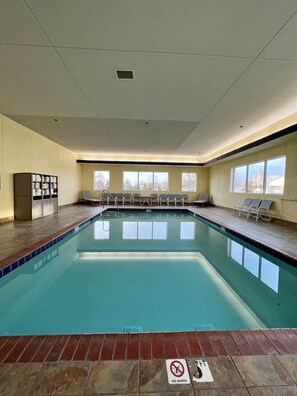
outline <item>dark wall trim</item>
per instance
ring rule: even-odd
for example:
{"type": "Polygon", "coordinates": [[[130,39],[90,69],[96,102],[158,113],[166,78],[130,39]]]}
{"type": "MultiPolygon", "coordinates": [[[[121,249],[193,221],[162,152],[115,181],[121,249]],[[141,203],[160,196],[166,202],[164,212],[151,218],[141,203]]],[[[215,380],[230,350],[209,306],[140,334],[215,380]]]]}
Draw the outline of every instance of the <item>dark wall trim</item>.
{"type": "Polygon", "coordinates": [[[243,146],[237,149],[231,151],[204,163],[202,164],[204,165],[208,165],[229,157],[240,153],[255,147],[260,146],[266,143],[293,133],[297,131],[297,124],[294,124],[294,125],[274,133],[270,135],[243,146]]]}
{"type": "Polygon", "coordinates": [[[102,164],[125,165],[135,165],[168,166],[182,166],[201,167],[215,163],[219,161],[235,155],[264,144],[293,133],[297,131],[297,123],[291,126],[260,139],[234,150],[210,160],[203,163],[183,162],[168,162],[160,161],[156,162],[146,161],[119,161],[111,160],[113,161],[105,160],[77,160],[76,162],[80,164],[102,164]]]}
{"type": "Polygon", "coordinates": [[[166,166],[204,166],[204,163],[196,163],[176,162],[165,162],[159,161],[161,162],[143,161],[122,161],[96,160],[78,160],[75,162],[82,164],[86,163],[87,164],[104,164],[125,165],[146,165],[157,166],[155,165],[166,166]]]}

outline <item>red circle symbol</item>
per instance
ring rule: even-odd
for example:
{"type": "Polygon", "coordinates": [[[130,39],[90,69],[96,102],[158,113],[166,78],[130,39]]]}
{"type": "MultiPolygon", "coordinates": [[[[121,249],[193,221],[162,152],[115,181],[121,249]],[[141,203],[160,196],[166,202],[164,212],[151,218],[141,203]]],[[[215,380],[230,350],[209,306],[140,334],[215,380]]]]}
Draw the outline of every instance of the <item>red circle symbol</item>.
{"type": "Polygon", "coordinates": [[[172,374],[176,377],[181,377],[184,373],[185,370],[183,365],[180,361],[176,360],[170,364],[170,370],[172,374]]]}

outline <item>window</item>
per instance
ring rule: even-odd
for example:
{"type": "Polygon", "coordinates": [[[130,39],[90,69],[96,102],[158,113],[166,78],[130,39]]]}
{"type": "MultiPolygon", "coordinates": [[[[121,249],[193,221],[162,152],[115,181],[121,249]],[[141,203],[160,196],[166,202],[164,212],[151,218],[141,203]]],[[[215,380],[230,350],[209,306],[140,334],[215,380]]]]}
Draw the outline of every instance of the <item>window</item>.
{"type": "Polygon", "coordinates": [[[139,172],[139,190],[141,190],[148,191],[153,190],[153,173],[151,172],[139,172]]]}
{"type": "Polygon", "coordinates": [[[258,163],[250,164],[248,167],[248,193],[263,193],[264,170],[264,162],[260,162],[258,163]]]}
{"type": "Polygon", "coordinates": [[[286,156],[272,159],[232,168],[231,177],[231,192],[238,193],[274,194],[283,194],[284,188],[285,167],[286,161],[286,156]]]}
{"type": "Polygon", "coordinates": [[[168,178],[168,172],[123,172],[123,190],[130,190],[153,191],[168,191],[169,187],[168,178]]]}
{"type": "Polygon", "coordinates": [[[126,190],[138,190],[138,172],[123,172],[123,189],[126,190]]]}
{"type": "Polygon", "coordinates": [[[284,157],[279,157],[281,158],[277,158],[270,160],[267,161],[266,176],[266,181],[265,190],[267,194],[283,194],[284,188],[284,182],[285,170],[286,158],[284,157]]]}
{"type": "Polygon", "coordinates": [[[109,171],[94,171],[94,178],[93,176],[94,184],[94,190],[100,190],[109,189],[110,179],[110,175],[109,171]]]}
{"type": "Polygon", "coordinates": [[[233,188],[232,190],[233,192],[242,193],[246,192],[246,184],[247,170],[247,166],[240,166],[242,167],[238,167],[234,168],[233,173],[233,188]]]}
{"type": "Polygon", "coordinates": [[[197,178],[197,174],[195,173],[182,173],[182,191],[185,192],[196,192],[197,178]]]}

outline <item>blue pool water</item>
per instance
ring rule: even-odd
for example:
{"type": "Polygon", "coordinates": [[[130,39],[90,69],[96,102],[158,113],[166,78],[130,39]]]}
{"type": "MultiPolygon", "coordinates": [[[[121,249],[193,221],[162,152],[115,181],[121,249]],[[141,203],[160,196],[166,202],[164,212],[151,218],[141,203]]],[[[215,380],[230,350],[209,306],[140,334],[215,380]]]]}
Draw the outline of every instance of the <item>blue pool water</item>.
{"type": "Polygon", "coordinates": [[[0,335],[92,333],[134,331],[167,331],[223,329],[250,329],[270,327],[297,327],[296,291],[297,287],[297,269],[286,264],[201,221],[186,212],[175,213],[165,212],[150,213],[145,212],[107,213],[74,234],[0,279],[0,335]]]}

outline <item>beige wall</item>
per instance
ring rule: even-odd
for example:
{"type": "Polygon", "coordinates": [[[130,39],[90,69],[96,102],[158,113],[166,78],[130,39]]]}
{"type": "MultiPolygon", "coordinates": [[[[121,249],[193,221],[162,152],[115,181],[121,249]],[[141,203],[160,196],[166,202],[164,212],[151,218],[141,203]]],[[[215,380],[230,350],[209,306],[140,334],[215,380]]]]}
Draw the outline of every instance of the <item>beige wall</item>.
{"type": "Polygon", "coordinates": [[[80,190],[90,190],[93,197],[98,197],[101,192],[93,190],[93,171],[98,170],[109,170],[111,178],[110,192],[122,192],[122,171],[162,171],[169,172],[169,193],[181,193],[181,172],[197,172],[197,193],[189,193],[191,200],[196,199],[199,193],[209,191],[212,202],[216,205],[232,208],[237,203],[241,202],[247,196],[263,199],[272,199],[274,203],[272,208],[273,216],[285,220],[297,222],[297,139],[277,146],[235,159],[219,163],[208,168],[202,167],[160,166],[82,164],[76,164],[76,154],[41,136],[4,116],[0,115],[0,175],[1,179],[0,198],[0,220],[13,217],[13,173],[20,172],[38,172],[48,174],[59,175],[59,205],[69,204],[78,201],[80,190]],[[277,157],[285,154],[287,158],[286,169],[284,196],[270,195],[249,195],[230,193],[230,182],[231,168],[237,166],[257,161],[277,157]]]}
{"type": "Polygon", "coordinates": [[[0,114],[0,172],[1,178],[0,201],[0,219],[6,219],[14,216],[13,199],[13,173],[22,172],[37,172],[59,176],[59,205],[64,205],[78,201],[78,193],[80,189],[80,168],[76,161],[76,154],[43,137],[0,114]]]}
{"type": "Polygon", "coordinates": [[[273,199],[272,212],[273,217],[289,221],[297,222],[297,138],[296,140],[281,144],[277,146],[235,159],[217,164],[210,167],[209,177],[210,181],[209,189],[214,204],[217,205],[232,208],[236,204],[242,202],[245,197],[264,199],[273,199]],[[283,196],[276,195],[250,194],[239,194],[230,192],[230,188],[231,168],[233,167],[276,157],[286,155],[286,164],[285,187],[283,196]]]}
{"type": "MultiPolygon", "coordinates": [[[[94,198],[98,197],[102,192],[93,190],[93,173],[95,170],[110,171],[110,192],[123,192],[122,187],[122,179],[124,171],[144,171],[169,172],[169,189],[168,193],[181,193],[181,176],[182,172],[190,172],[197,173],[197,192],[188,194],[191,200],[198,197],[199,192],[208,192],[208,187],[209,183],[208,176],[208,168],[194,167],[166,166],[121,165],[111,165],[81,164],[81,182],[82,190],[90,190],[91,194],[94,198]]],[[[131,191],[132,194],[135,191],[131,191]]]]}

